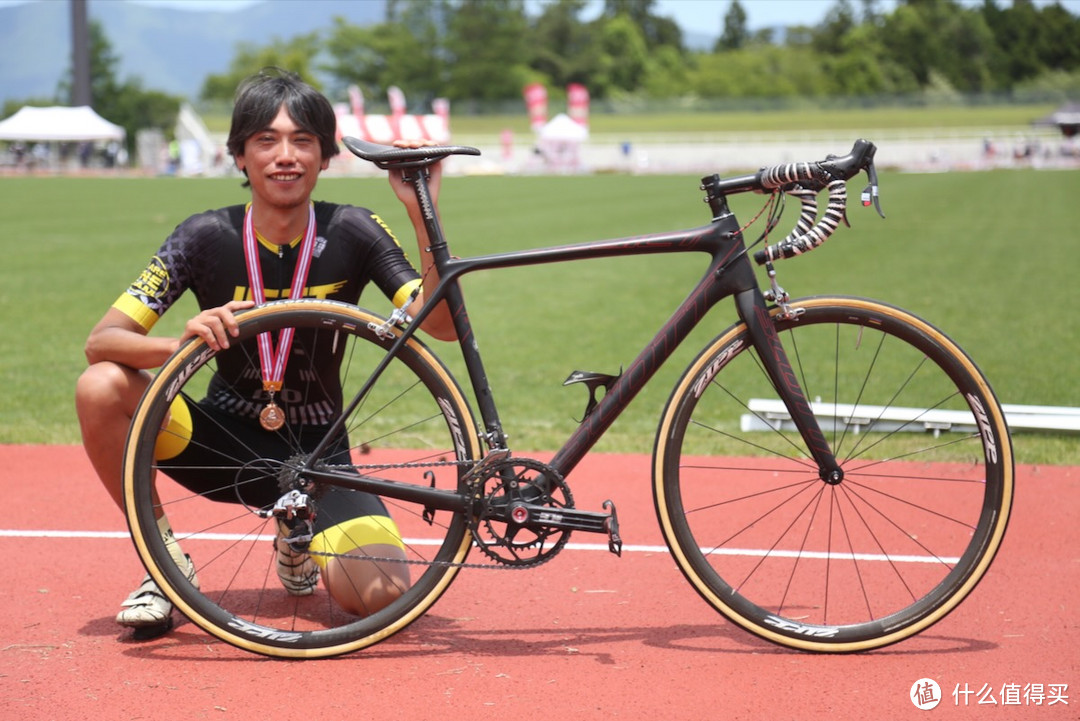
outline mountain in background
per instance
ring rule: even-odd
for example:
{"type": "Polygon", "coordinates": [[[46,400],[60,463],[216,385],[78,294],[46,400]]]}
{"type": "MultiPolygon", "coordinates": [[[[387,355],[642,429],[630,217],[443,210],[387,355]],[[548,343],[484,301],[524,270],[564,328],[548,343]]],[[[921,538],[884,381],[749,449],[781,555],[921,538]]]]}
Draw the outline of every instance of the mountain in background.
{"type": "MultiPolygon", "coordinates": [[[[305,33],[328,29],[336,15],[355,25],[383,22],[386,0],[264,0],[239,11],[193,11],[114,0],[87,0],[89,17],[101,23],[115,56],[119,57],[118,80],[140,77],[143,87],[195,100],[207,75],[226,72],[239,42],[262,45],[276,38],[286,40],[305,33]]],[[[58,84],[69,76],[71,49],[70,3],[66,0],[39,0],[17,5],[0,6],[0,107],[7,100],[51,99],[56,93],[58,84]]],[[[710,50],[716,37],[699,32],[685,32],[684,43],[694,50],[710,50]]]]}
{"type": "MultiPolygon", "coordinates": [[[[262,45],[276,38],[285,39],[330,27],[336,15],[358,26],[383,21],[386,0],[267,0],[235,12],[190,11],[111,0],[87,0],[89,17],[101,23],[114,54],[119,58],[118,80],[139,77],[145,90],[158,90],[192,99],[196,98],[206,75],[226,72],[239,41],[262,45]]],[[[7,100],[48,99],[55,95],[58,84],[69,76],[71,49],[70,3],[65,0],[49,0],[0,7],[0,106],[7,100]]]]}

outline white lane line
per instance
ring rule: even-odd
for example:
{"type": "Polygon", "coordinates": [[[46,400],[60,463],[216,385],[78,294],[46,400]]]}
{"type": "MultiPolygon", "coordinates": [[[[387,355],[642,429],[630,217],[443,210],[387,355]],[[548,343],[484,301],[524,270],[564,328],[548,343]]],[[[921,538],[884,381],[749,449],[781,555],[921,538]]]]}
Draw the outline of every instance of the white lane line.
{"type": "MultiPolygon", "coordinates": [[[[758,557],[779,557],[823,560],[827,559],[844,561],[855,560],[872,562],[954,564],[959,561],[959,557],[938,557],[923,555],[903,555],[832,553],[811,551],[747,549],[732,548],[728,549],[703,549],[704,555],[758,557]]],[[[128,540],[131,536],[125,531],[95,531],[28,529],[0,529],[0,538],[15,538],[108,539],[128,540]]],[[[252,536],[239,534],[200,533],[183,537],[198,540],[227,541],[252,540],[269,542],[275,537],[271,535],[252,536]]],[[[623,546],[623,551],[637,553],[669,553],[668,547],[661,545],[637,545],[629,544],[623,546]]],[[[607,544],[567,543],[566,550],[609,552],[607,544]]],[[[441,539],[404,539],[405,545],[422,546],[434,546],[441,544],[441,539]]]]}

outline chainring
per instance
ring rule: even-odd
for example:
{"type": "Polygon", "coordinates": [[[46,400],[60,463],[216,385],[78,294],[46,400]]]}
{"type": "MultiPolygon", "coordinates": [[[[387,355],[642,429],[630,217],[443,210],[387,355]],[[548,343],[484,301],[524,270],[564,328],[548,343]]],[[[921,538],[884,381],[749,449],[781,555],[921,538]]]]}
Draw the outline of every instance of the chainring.
{"type": "Polygon", "coordinates": [[[557,471],[542,462],[525,458],[507,458],[491,464],[485,468],[482,476],[473,480],[474,491],[471,495],[475,500],[470,527],[477,547],[490,558],[504,565],[519,567],[534,566],[550,560],[565,546],[571,533],[569,529],[554,527],[532,518],[543,514],[528,514],[529,518],[523,524],[515,520],[513,510],[516,505],[528,504],[532,509],[540,506],[556,510],[574,508],[574,503],[571,491],[557,471]]]}

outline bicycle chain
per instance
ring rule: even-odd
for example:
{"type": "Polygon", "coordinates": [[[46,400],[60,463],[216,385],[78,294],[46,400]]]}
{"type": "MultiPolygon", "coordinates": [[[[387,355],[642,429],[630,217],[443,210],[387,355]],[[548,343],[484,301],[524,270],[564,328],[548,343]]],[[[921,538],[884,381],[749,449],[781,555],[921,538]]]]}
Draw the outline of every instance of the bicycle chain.
{"type": "MultiPolygon", "coordinates": [[[[526,565],[456,562],[395,558],[364,555],[341,554],[308,550],[309,554],[329,558],[343,558],[374,562],[397,563],[405,565],[451,567],[463,569],[512,570],[523,570],[541,565],[550,561],[555,555],[547,556],[534,563],[526,565]]],[[[463,461],[455,460],[453,461],[437,461],[420,463],[408,462],[393,464],[329,464],[325,467],[332,469],[361,469],[368,470],[440,467],[465,467],[476,468],[482,461],[472,460],[463,461]]],[[[475,524],[470,523],[470,534],[475,524]]],[[[475,546],[475,541],[470,542],[475,546]]]]}
{"type": "Polygon", "coordinates": [[[369,556],[361,556],[349,554],[339,554],[309,550],[310,555],[332,558],[340,558],[385,563],[397,563],[405,565],[449,567],[464,569],[481,569],[505,571],[512,570],[522,570],[546,563],[550,559],[546,558],[538,563],[528,566],[518,565],[477,563],[436,561],[369,556]]]}

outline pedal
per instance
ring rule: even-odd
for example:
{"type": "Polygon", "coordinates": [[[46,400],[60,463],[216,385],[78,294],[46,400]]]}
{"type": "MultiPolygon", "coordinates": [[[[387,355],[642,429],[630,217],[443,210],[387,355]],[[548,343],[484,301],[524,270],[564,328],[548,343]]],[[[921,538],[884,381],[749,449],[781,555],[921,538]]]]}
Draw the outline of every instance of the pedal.
{"type": "Polygon", "coordinates": [[[605,524],[608,535],[610,552],[621,558],[622,542],[619,532],[619,527],[616,510],[614,502],[610,500],[606,500],[602,505],[604,509],[609,511],[609,516],[605,524]]]}

